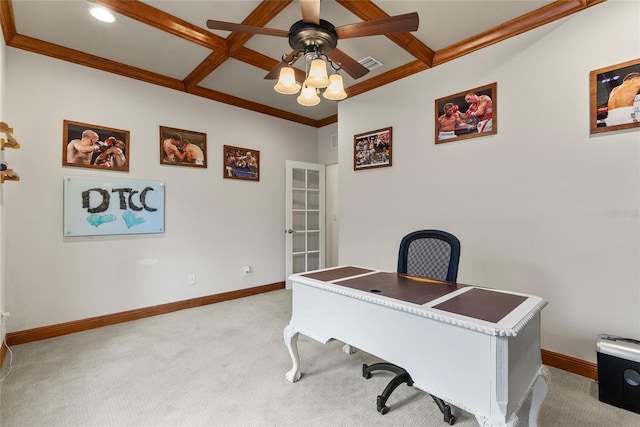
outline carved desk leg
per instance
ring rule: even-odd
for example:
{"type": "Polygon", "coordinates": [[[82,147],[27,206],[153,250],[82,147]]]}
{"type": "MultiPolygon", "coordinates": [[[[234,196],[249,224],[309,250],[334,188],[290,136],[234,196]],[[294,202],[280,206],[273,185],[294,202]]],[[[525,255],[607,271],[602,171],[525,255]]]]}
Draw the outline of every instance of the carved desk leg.
{"type": "Polygon", "coordinates": [[[540,366],[539,374],[532,388],[532,397],[529,415],[529,425],[536,427],[538,426],[538,417],[541,406],[546,396],[548,389],[548,379],[547,377],[548,373],[545,366],[540,366]]]}
{"type": "Polygon", "coordinates": [[[298,349],[297,347],[298,333],[293,326],[289,324],[285,327],[284,332],[284,338],[285,344],[289,352],[292,359],[293,366],[291,370],[287,372],[285,376],[287,380],[291,382],[295,382],[299,380],[301,376],[300,369],[298,349]]]}

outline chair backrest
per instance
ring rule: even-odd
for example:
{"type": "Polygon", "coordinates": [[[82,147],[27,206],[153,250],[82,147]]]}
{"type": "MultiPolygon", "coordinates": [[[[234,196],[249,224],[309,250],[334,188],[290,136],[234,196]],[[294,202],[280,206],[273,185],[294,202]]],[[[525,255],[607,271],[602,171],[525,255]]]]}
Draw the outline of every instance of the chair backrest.
{"type": "Polygon", "coordinates": [[[457,278],[457,273],[460,254],[460,242],[456,237],[449,233],[437,230],[419,230],[405,236],[400,243],[397,272],[416,276],[420,276],[455,282],[457,278]]]}

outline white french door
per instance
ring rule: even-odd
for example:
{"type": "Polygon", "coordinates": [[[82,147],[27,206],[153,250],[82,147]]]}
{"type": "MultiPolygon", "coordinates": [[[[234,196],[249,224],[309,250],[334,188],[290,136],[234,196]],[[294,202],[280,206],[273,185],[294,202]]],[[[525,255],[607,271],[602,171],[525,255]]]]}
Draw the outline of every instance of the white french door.
{"type": "Polygon", "coordinates": [[[285,217],[286,279],[287,277],[286,288],[290,289],[291,285],[288,278],[290,274],[304,272],[324,268],[325,264],[325,166],[320,164],[291,161],[286,160],[285,204],[285,217]]]}

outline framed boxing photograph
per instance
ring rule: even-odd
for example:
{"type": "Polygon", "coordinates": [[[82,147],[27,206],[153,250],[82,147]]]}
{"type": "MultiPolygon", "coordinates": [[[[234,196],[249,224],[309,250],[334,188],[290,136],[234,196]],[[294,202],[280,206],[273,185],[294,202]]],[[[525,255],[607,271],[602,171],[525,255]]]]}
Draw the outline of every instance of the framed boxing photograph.
{"type": "Polygon", "coordinates": [[[354,170],[361,170],[392,166],[392,127],[380,129],[354,135],[354,151],[353,155],[354,163],[354,170]]]}
{"type": "Polygon", "coordinates": [[[487,85],[467,90],[435,100],[435,143],[439,144],[497,134],[497,83],[492,83],[487,85]]]}
{"type": "Polygon", "coordinates": [[[68,166],[129,172],[129,131],[97,125],[64,120],[63,125],[62,166],[68,166]]]}
{"type": "Polygon", "coordinates": [[[245,148],[227,145],[223,145],[223,178],[241,180],[260,181],[260,151],[249,148],[245,148]]]}
{"type": "Polygon", "coordinates": [[[591,71],[589,75],[590,87],[590,134],[640,127],[640,58],[622,63],[591,71]]]}
{"type": "Polygon", "coordinates": [[[207,168],[207,156],[206,133],[192,131],[162,126],[160,126],[160,147],[159,151],[160,157],[160,164],[167,165],[186,166],[203,168],[207,168]]]}

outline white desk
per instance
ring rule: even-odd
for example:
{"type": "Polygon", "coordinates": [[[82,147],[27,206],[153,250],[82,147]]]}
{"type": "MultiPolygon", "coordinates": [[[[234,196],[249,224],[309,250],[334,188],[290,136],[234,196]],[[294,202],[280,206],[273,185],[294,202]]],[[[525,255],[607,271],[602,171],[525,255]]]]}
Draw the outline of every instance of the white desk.
{"type": "Polygon", "coordinates": [[[481,426],[521,426],[526,419],[521,408],[528,397],[532,398],[528,418],[530,426],[537,426],[537,414],[547,391],[546,371],[541,362],[540,343],[540,312],[547,302],[535,296],[415,278],[359,267],[345,266],[292,275],[292,318],[284,330],[284,339],[294,365],[286,375],[287,381],[296,382],[301,376],[297,344],[298,332],[322,343],[335,339],[402,367],[408,371],[416,387],[474,415],[481,426]]]}

